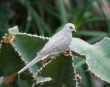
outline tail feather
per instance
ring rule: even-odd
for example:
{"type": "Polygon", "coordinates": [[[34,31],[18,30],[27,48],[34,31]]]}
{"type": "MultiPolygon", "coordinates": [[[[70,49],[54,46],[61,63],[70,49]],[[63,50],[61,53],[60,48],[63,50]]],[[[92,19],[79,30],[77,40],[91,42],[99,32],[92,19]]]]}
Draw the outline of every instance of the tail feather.
{"type": "Polygon", "coordinates": [[[19,71],[18,70],[18,74],[22,73],[23,72],[32,66],[36,63],[43,59],[47,58],[49,55],[44,55],[46,56],[42,55],[44,56],[39,55],[36,57],[24,67],[19,71]]]}

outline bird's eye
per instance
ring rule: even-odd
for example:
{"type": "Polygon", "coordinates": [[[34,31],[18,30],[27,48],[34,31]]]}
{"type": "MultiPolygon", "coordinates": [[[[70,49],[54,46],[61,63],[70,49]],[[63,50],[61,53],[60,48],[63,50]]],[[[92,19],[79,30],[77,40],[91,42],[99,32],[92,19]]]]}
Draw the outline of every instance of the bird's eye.
{"type": "Polygon", "coordinates": [[[70,28],[71,29],[72,29],[71,25],[70,28]]]}

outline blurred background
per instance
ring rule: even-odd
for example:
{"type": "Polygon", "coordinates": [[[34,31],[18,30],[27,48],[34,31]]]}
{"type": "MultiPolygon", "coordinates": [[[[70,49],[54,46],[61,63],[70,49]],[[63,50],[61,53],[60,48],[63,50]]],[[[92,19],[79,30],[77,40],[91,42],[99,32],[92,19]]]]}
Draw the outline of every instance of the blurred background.
{"type": "MultiPolygon", "coordinates": [[[[63,26],[68,22],[74,23],[76,27],[77,31],[76,35],[74,32],[73,36],[83,39],[92,44],[96,42],[101,40],[103,37],[108,36],[109,38],[110,34],[110,0],[0,0],[0,39],[2,39],[2,37],[7,31],[7,29],[16,25],[18,25],[20,32],[25,32],[40,35],[51,37],[53,34],[62,29],[63,26]]],[[[87,68],[86,64],[78,69],[84,79],[83,83],[84,87],[110,87],[110,84],[106,83],[107,82],[102,81],[89,72],[87,72],[87,68]]]]}

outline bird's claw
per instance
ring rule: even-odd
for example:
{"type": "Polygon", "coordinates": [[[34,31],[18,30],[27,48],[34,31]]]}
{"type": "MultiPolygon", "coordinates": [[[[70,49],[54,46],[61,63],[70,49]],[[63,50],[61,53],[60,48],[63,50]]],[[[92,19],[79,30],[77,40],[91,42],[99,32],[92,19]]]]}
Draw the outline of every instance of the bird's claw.
{"type": "Polygon", "coordinates": [[[73,56],[72,51],[70,50],[65,50],[64,53],[65,56],[73,56]]]}

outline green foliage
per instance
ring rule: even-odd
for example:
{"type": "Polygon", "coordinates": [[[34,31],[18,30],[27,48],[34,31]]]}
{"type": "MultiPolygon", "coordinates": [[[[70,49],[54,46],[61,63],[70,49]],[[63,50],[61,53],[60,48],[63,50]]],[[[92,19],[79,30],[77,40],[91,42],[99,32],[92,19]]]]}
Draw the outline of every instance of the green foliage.
{"type": "MultiPolygon", "coordinates": [[[[45,38],[36,35],[32,35],[23,33],[20,33],[15,35],[15,39],[13,40],[12,44],[15,49],[21,57],[21,58],[26,64],[36,56],[38,51],[42,48],[47,40],[47,38],[43,37],[45,38]]],[[[34,73],[35,73],[38,68],[38,65],[32,67],[35,68],[31,70],[33,74],[34,73]]]]}
{"type": "MultiPolygon", "coordinates": [[[[18,25],[19,29],[20,32],[26,32],[26,33],[22,33],[17,32],[16,36],[15,34],[16,39],[13,40],[11,44],[2,42],[2,44],[0,52],[0,76],[9,75],[20,70],[23,67],[36,56],[37,52],[41,49],[47,40],[47,39],[43,40],[43,39],[33,34],[41,35],[46,36],[50,36],[54,34],[56,32],[62,29],[63,25],[68,22],[71,22],[75,24],[77,31],[77,33],[73,35],[82,38],[88,42],[93,43],[97,43],[95,42],[99,41],[106,36],[109,36],[110,30],[109,14],[109,10],[106,9],[109,8],[109,3],[110,0],[13,0],[15,1],[7,0],[1,0],[0,3],[0,40],[2,39],[1,37],[6,33],[8,28],[13,26],[18,25]],[[108,4],[104,6],[104,5],[103,1],[104,2],[108,4]],[[30,47],[31,43],[34,46],[30,47]],[[28,34],[27,33],[31,33],[30,35],[28,34]],[[35,38],[35,43],[34,41],[35,38]],[[9,67],[8,69],[6,68],[9,67]],[[12,68],[15,67],[17,68],[12,68]]],[[[72,63],[74,63],[75,61],[76,66],[74,66],[79,72],[82,78],[82,84],[81,82],[82,87],[97,87],[97,86],[93,78],[95,76],[91,76],[91,73],[87,72],[88,69],[86,64],[84,64],[85,59],[84,58],[84,57],[75,56],[75,57],[72,63]]],[[[18,84],[0,85],[0,87],[4,87],[8,86],[9,87],[13,85],[15,87],[19,86],[22,87],[28,87],[28,86],[24,80],[20,81],[16,83],[18,84]],[[17,83],[21,83],[21,85],[19,84],[17,83]]],[[[42,67],[42,63],[40,61],[39,63],[35,65],[30,69],[31,73],[34,73],[42,67]]],[[[77,48],[80,53],[80,54],[85,53],[85,49],[83,49],[83,45],[85,48],[85,44],[84,46],[82,41],[80,42],[81,46],[77,45],[78,46],[82,48],[77,48]]],[[[104,87],[110,87],[109,83],[104,82],[100,81],[104,87]]],[[[45,83],[45,79],[47,82],[49,78],[40,77],[40,82],[44,81],[45,83]]],[[[28,77],[29,71],[27,75],[23,77],[28,77]]],[[[100,49],[96,49],[94,50],[98,50],[100,49]]],[[[104,56],[105,58],[108,56],[104,56]]],[[[88,55],[91,56],[91,55],[92,54],[88,55]]]]}
{"type": "Polygon", "coordinates": [[[6,3],[6,6],[2,4],[0,6],[0,18],[1,16],[0,21],[0,37],[5,33],[7,32],[8,26],[9,13],[10,9],[9,10],[9,5],[10,4],[6,3]]]}
{"type": "Polygon", "coordinates": [[[0,51],[0,58],[2,58],[2,60],[0,62],[0,75],[3,76],[8,75],[14,73],[14,72],[19,70],[23,65],[23,64],[20,59],[20,57],[17,52],[16,52],[14,47],[10,44],[4,43],[3,41],[0,51]]]}
{"type": "Polygon", "coordinates": [[[103,40],[92,45],[91,45],[88,43],[78,38],[73,38],[72,43],[70,47],[72,50],[80,54],[81,55],[85,56],[86,58],[86,62],[89,67],[88,71],[89,70],[92,71],[95,75],[99,77],[103,80],[109,82],[110,82],[110,74],[109,76],[110,71],[109,73],[110,69],[108,67],[110,66],[110,62],[109,64],[110,59],[109,56],[110,58],[110,53],[109,53],[110,51],[109,46],[110,46],[109,42],[110,44],[110,39],[107,37],[106,36],[103,40]],[[78,44],[79,43],[81,44],[78,44]]]}
{"type": "MultiPolygon", "coordinates": [[[[1,44],[2,44],[0,51],[0,58],[2,58],[0,62],[0,76],[7,76],[13,74],[18,71],[25,65],[20,58],[21,58],[21,57],[12,45],[12,44],[2,42],[1,44]]],[[[4,83],[0,84],[0,87],[11,87],[11,86],[16,84],[17,85],[23,85],[21,84],[26,85],[28,86],[18,86],[21,87],[30,87],[32,85],[33,79],[32,81],[32,76],[29,75],[31,74],[26,74],[25,76],[25,73],[21,79],[18,79],[17,84],[16,82],[14,83],[6,84],[4,83]],[[29,77],[26,77],[27,76],[29,77]]],[[[8,81],[11,82],[7,79],[6,83],[8,83],[8,81]]],[[[0,83],[2,82],[1,80],[0,83]]]]}
{"type": "MultiPolygon", "coordinates": [[[[19,33],[17,27],[15,27],[10,29],[9,30],[10,34],[6,34],[1,42],[0,54],[0,58],[2,58],[2,61],[0,61],[0,70],[1,68],[0,75],[2,76],[0,79],[0,85],[3,87],[8,87],[16,85],[19,87],[30,87],[32,84],[34,87],[38,86],[43,87],[43,86],[54,87],[59,87],[63,86],[68,87],[73,87],[83,84],[81,83],[80,82],[80,76],[79,78],[76,76],[80,75],[78,74],[76,69],[77,69],[83,65],[84,65],[85,61],[85,60],[79,57],[73,57],[74,60],[73,61],[71,57],[65,57],[64,55],[60,55],[60,56],[54,59],[52,59],[43,65],[42,64],[41,62],[40,62],[36,64],[32,67],[30,67],[30,70],[31,74],[28,73],[30,72],[25,72],[25,74],[23,74],[18,78],[13,74],[16,73],[26,64],[34,58],[35,58],[37,52],[42,48],[45,43],[49,38],[23,33],[19,33]],[[33,77],[35,80],[34,82],[32,79],[33,77]],[[5,84],[8,83],[7,85],[5,84]],[[15,79],[16,77],[16,81],[15,79]]],[[[96,76],[105,81],[110,82],[109,71],[110,71],[108,67],[109,65],[109,49],[109,45],[108,43],[110,42],[109,38],[105,37],[102,41],[97,43],[93,45],[91,45],[88,43],[78,38],[73,38],[71,43],[70,48],[72,51],[77,53],[86,57],[86,62],[89,67],[89,70],[96,75],[96,76]],[[107,71],[109,72],[104,72],[107,71]]],[[[79,71],[81,71],[80,68],[79,71]]]]}
{"type": "MultiPolygon", "coordinates": [[[[2,39],[1,55],[0,53],[2,59],[4,62],[1,61],[1,67],[3,72],[6,68],[7,71],[7,67],[10,66],[8,71],[11,73],[4,74],[4,73],[0,75],[2,76],[6,76],[3,81],[6,83],[8,83],[8,81],[6,80],[9,80],[9,84],[13,79],[11,77],[11,79],[5,79],[8,77],[7,75],[13,77],[14,73],[18,72],[23,66],[25,63],[26,64],[34,58],[35,58],[37,52],[42,48],[45,43],[49,38],[24,33],[21,33],[15,32],[16,30],[13,30],[13,28],[11,28],[10,30],[9,28],[10,34],[5,35],[3,41],[2,39]],[[14,37],[9,40],[13,40],[12,42],[8,41],[9,42],[5,41],[9,39],[7,38],[11,35],[14,37]],[[10,61],[7,61],[6,59],[11,57],[10,61]],[[7,55],[8,56],[5,56],[6,52],[8,52],[7,55]],[[4,67],[2,65],[6,65],[8,66],[4,67]],[[9,50],[6,50],[6,48],[9,48],[9,50]],[[12,65],[16,65],[16,67],[14,66],[12,65]],[[19,66],[17,69],[17,65],[19,66]],[[11,48],[8,47],[11,46],[11,48]],[[24,62],[24,64],[22,63],[24,62]],[[4,45],[5,44],[7,45],[4,45]],[[8,62],[5,62],[6,61],[8,62]],[[12,73],[12,76],[11,75],[12,73]]],[[[33,84],[37,85],[42,84],[42,86],[54,87],[52,86],[54,85],[60,87],[64,85],[65,86],[73,87],[75,84],[75,80],[73,80],[74,78],[74,73],[72,65],[72,61],[71,57],[66,57],[62,55],[57,58],[50,61],[49,61],[44,67],[41,62],[40,62],[36,64],[32,67],[30,68],[31,76],[31,77],[34,76],[35,82],[36,83],[31,83],[31,85],[33,84]],[[35,74],[36,72],[36,76],[35,74]]],[[[19,87],[23,87],[19,85],[22,84],[26,85],[25,84],[23,81],[29,81],[29,80],[25,78],[30,78],[30,83],[31,82],[33,81],[30,77],[29,72],[28,73],[28,74],[21,75],[20,78],[18,78],[15,83],[10,85],[12,85],[16,84],[19,87]],[[22,78],[24,78],[23,80],[22,82],[22,78]],[[19,82],[20,80],[20,84],[19,82]]],[[[15,29],[18,29],[16,28],[14,26],[14,29],[15,29]]],[[[3,84],[4,83],[0,84],[3,85],[3,84]]],[[[28,86],[30,85],[28,84],[27,84],[28,86]]]]}
{"type": "Polygon", "coordinates": [[[60,55],[60,56],[55,59],[54,59],[48,64],[43,68],[42,68],[41,72],[38,73],[39,76],[47,77],[51,77],[52,79],[50,82],[46,83],[44,83],[44,86],[53,87],[61,87],[62,86],[71,87],[75,86],[74,73],[72,65],[72,61],[71,57],[65,57],[64,55],[60,55]]]}

